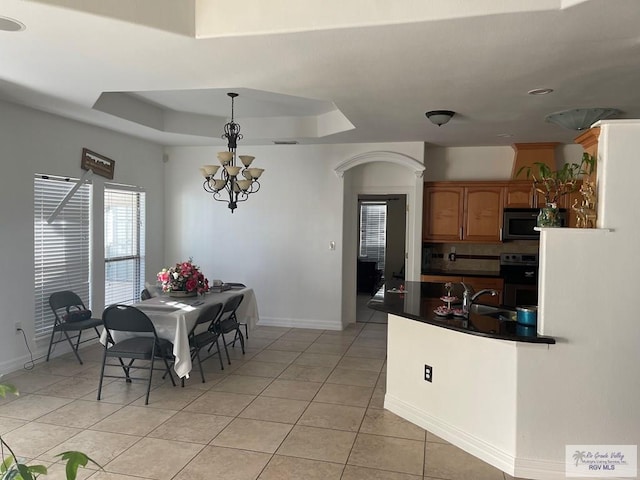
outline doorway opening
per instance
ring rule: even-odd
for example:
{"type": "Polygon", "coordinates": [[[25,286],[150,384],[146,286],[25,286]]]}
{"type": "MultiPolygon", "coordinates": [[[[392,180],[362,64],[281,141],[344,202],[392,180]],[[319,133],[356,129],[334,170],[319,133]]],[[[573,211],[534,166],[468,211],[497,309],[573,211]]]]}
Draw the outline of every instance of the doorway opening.
{"type": "Polygon", "coordinates": [[[357,284],[356,321],[364,323],[387,323],[387,314],[367,308],[367,303],[376,292],[391,278],[404,279],[405,274],[406,244],[406,194],[395,194],[393,195],[358,195],[358,209],[357,284]]]}

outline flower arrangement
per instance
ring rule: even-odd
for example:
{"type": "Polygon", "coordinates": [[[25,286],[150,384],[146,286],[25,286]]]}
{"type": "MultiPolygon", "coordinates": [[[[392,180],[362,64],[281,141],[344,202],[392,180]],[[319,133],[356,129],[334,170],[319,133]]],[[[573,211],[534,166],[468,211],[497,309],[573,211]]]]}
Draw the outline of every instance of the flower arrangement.
{"type": "Polygon", "coordinates": [[[200,271],[198,266],[194,265],[190,257],[188,261],[178,263],[173,267],[164,269],[157,274],[157,280],[161,283],[163,292],[174,292],[178,291],[190,293],[195,292],[201,294],[209,290],[209,282],[200,271]]]}

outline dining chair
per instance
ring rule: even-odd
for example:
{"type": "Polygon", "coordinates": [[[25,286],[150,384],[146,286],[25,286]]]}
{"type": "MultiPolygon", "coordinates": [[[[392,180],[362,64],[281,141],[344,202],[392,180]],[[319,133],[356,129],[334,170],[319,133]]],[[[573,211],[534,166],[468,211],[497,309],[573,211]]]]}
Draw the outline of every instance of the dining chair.
{"type": "MultiPolygon", "coordinates": [[[[197,359],[202,381],[205,384],[205,379],[202,366],[202,362],[217,354],[219,358],[221,369],[224,370],[224,366],[218,340],[220,334],[214,327],[216,321],[223,307],[223,303],[209,305],[202,310],[188,335],[192,361],[197,359]],[[200,357],[200,351],[207,346],[213,347],[214,343],[216,347],[216,353],[203,358],[200,357]]],[[[184,377],[182,380],[182,387],[184,387],[184,377]]]]}
{"type": "MultiPolygon", "coordinates": [[[[225,285],[229,285],[232,288],[246,288],[246,285],[242,283],[226,282],[225,281],[225,285]]],[[[248,331],[248,327],[246,322],[239,322],[240,325],[244,327],[246,340],[247,339],[249,339],[248,331]]]]}
{"type": "Polygon", "coordinates": [[[236,316],[236,312],[243,300],[244,296],[242,293],[228,298],[225,302],[221,312],[214,325],[215,330],[222,336],[222,342],[224,346],[227,358],[229,364],[231,364],[227,346],[232,342],[234,347],[235,345],[236,338],[239,338],[243,355],[245,354],[244,343],[244,338],[240,328],[240,324],[237,320],[236,316]],[[233,332],[234,332],[234,337],[233,341],[227,343],[224,335],[233,332]]]}
{"type": "Polygon", "coordinates": [[[153,323],[145,313],[133,306],[116,304],[108,307],[103,312],[102,319],[107,335],[102,364],[97,399],[100,400],[104,377],[115,378],[125,378],[127,383],[131,383],[133,379],[143,380],[143,377],[130,377],[131,369],[144,369],[149,370],[145,406],[148,403],[155,358],[159,358],[163,360],[165,367],[164,372],[169,376],[174,387],[176,385],[170,370],[170,365],[168,360],[173,358],[173,345],[170,341],[158,337],[153,323]],[[121,367],[124,372],[124,377],[105,374],[105,366],[121,367]],[[136,360],[149,360],[148,365],[142,366],[133,365],[136,360]],[[117,332],[130,334],[115,341],[114,334],[117,332]],[[107,363],[107,358],[117,358],[119,363],[107,363]],[[128,359],[128,363],[123,362],[123,358],[128,359]]]}
{"type": "Polygon", "coordinates": [[[78,352],[80,344],[89,341],[94,340],[94,337],[89,338],[81,341],[82,331],[93,328],[98,338],[101,337],[97,327],[102,326],[102,320],[98,318],[92,318],[92,311],[86,308],[81,298],[75,292],[66,290],[52,293],[49,297],[49,304],[54,316],[54,323],[51,334],[46,360],[48,363],[53,345],[64,341],[68,342],[80,364],[84,364],[78,352]],[[62,335],[54,341],[56,332],[60,332],[62,335]],[[71,340],[75,339],[75,343],[71,340]]]}

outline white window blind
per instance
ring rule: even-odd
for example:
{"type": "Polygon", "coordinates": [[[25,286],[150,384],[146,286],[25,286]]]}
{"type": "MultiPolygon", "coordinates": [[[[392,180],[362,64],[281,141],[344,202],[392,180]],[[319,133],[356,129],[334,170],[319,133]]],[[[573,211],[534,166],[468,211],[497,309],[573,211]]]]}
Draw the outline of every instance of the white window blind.
{"type": "Polygon", "coordinates": [[[49,306],[48,300],[51,293],[63,290],[73,290],[89,306],[90,284],[89,278],[90,270],[89,260],[90,256],[90,214],[91,186],[87,184],[82,185],[63,208],[52,224],[48,224],[47,220],[65,196],[78,181],[74,179],[69,179],[37,174],[34,179],[34,273],[35,295],[35,337],[51,334],[54,318],[49,306]]]}
{"type": "Polygon", "coordinates": [[[387,208],[385,202],[368,202],[364,201],[360,203],[360,224],[359,247],[359,256],[368,260],[377,262],[377,268],[384,271],[385,261],[386,235],[386,214],[387,208]]]}
{"type": "Polygon", "coordinates": [[[105,269],[105,305],[116,304],[131,304],[139,300],[141,292],[144,287],[145,271],[145,192],[135,187],[119,185],[106,185],[104,199],[105,269]]]}

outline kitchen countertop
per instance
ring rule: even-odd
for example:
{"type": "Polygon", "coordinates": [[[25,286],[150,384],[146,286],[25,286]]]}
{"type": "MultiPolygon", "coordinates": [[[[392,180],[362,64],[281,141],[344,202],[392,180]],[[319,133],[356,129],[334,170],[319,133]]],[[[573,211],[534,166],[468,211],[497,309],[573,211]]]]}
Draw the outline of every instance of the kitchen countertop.
{"type": "MultiPolygon", "coordinates": [[[[444,304],[439,298],[446,294],[444,283],[416,282],[389,282],[379,290],[377,294],[369,301],[368,307],[380,311],[468,334],[497,339],[533,343],[555,344],[555,340],[551,337],[538,335],[535,327],[522,326],[513,321],[500,320],[491,316],[470,313],[468,318],[451,317],[441,317],[434,314],[435,308],[444,304]],[[404,293],[387,291],[391,289],[398,289],[402,283],[404,287],[404,293]]],[[[453,283],[452,295],[462,298],[462,286],[453,283]]],[[[514,310],[506,307],[505,310],[514,310]]]]}
{"type": "Polygon", "coordinates": [[[430,270],[421,272],[422,275],[437,275],[456,276],[479,277],[487,277],[500,278],[501,276],[499,271],[489,271],[467,270],[453,271],[449,270],[435,269],[430,269],[430,270]]]}

